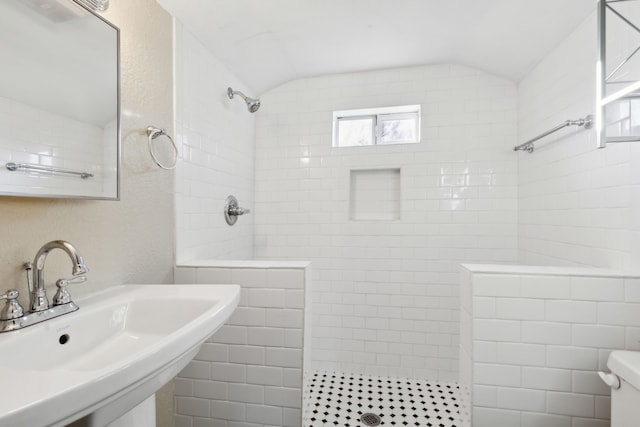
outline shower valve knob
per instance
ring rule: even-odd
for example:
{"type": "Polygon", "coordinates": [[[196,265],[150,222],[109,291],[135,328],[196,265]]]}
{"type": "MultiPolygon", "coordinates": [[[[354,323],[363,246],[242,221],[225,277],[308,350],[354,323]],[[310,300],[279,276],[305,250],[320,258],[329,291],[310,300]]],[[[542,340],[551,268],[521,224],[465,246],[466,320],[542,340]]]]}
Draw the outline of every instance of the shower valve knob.
{"type": "Polygon", "coordinates": [[[247,209],[239,207],[237,199],[231,195],[226,198],[224,211],[225,219],[228,225],[233,225],[237,222],[238,216],[250,213],[250,209],[247,209]]]}
{"type": "Polygon", "coordinates": [[[229,209],[229,215],[236,216],[250,213],[250,209],[241,208],[239,207],[234,207],[229,209]]]}

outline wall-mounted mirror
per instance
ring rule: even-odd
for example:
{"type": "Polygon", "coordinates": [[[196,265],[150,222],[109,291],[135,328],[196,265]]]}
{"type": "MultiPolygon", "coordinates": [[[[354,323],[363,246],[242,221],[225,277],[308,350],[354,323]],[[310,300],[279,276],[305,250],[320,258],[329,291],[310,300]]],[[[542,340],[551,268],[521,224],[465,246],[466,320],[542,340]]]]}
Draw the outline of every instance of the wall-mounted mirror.
{"type": "Polygon", "coordinates": [[[598,0],[598,44],[599,52],[597,98],[599,103],[597,116],[598,138],[598,148],[604,148],[607,143],[640,141],[640,0],[598,0]]]}
{"type": "Polygon", "coordinates": [[[0,194],[16,196],[115,199],[119,198],[119,146],[120,134],[119,93],[119,30],[98,16],[70,0],[1,0],[0,5],[0,123],[0,194]]]}

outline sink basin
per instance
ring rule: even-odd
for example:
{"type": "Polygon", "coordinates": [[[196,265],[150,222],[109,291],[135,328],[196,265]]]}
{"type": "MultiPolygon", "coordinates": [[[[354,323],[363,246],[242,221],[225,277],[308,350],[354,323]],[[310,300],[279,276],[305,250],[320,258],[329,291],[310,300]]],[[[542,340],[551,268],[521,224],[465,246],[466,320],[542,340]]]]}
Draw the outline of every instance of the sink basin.
{"type": "Polygon", "coordinates": [[[0,400],[0,426],[63,426],[82,418],[84,425],[105,425],[144,401],[175,376],[197,353],[202,343],[226,321],[238,304],[240,287],[234,285],[124,285],[110,288],[76,301],[80,310],[21,330],[0,334],[0,370],[4,391],[0,400]]]}

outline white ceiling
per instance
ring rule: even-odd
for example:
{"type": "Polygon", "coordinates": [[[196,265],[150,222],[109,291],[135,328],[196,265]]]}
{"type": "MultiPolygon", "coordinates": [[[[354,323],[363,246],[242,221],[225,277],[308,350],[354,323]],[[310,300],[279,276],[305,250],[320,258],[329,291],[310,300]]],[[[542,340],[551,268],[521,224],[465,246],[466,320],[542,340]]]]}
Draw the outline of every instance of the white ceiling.
{"type": "Polygon", "coordinates": [[[298,78],[325,74],[448,62],[458,63],[481,69],[517,82],[595,9],[596,0],[158,0],[160,4],[181,21],[187,29],[206,45],[256,96],[284,82],[298,78]]]}

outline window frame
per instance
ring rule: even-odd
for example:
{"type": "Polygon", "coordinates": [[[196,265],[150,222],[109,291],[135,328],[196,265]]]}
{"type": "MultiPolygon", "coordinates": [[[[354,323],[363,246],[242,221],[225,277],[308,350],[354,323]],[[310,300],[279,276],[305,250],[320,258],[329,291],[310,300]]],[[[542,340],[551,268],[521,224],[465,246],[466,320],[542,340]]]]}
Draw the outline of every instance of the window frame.
{"type": "Polygon", "coordinates": [[[420,133],[421,127],[421,105],[411,105],[364,109],[345,110],[333,112],[333,124],[332,147],[337,148],[376,146],[385,146],[403,144],[421,143],[421,137],[420,133]],[[362,120],[365,119],[372,119],[372,123],[371,138],[372,144],[362,145],[340,145],[340,123],[345,121],[354,120],[362,120]],[[381,123],[385,121],[408,119],[414,119],[414,132],[415,138],[408,140],[396,140],[386,142],[382,141],[381,130],[381,123]]]}
{"type": "Polygon", "coordinates": [[[376,145],[377,123],[377,119],[376,115],[352,115],[354,116],[334,117],[334,143],[334,147],[338,147],[342,148],[347,147],[356,147],[369,146],[376,145]],[[360,120],[365,120],[370,118],[372,122],[371,127],[371,139],[372,143],[364,145],[339,145],[339,123],[344,122],[360,120]]]}

